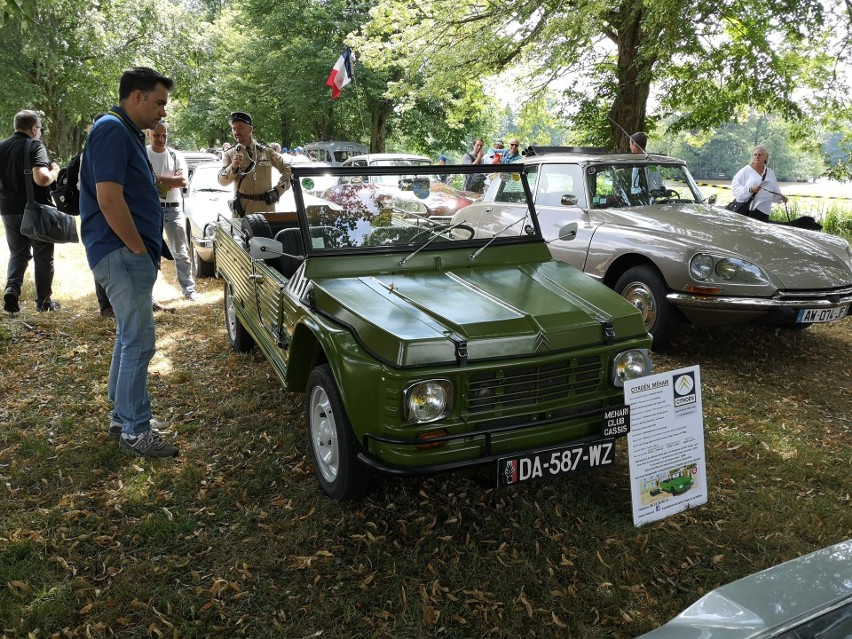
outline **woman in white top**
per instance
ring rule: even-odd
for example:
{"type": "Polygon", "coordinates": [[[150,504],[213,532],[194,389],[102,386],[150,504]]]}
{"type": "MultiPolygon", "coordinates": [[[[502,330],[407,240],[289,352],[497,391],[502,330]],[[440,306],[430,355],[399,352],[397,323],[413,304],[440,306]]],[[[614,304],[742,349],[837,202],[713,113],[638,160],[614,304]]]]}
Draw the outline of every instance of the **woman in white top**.
{"type": "Polygon", "coordinates": [[[753,148],[751,155],[751,163],[740,170],[735,176],[731,185],[734,197],[740,202],[747,201],[754,193],[754,198],[751,203],[750,210],[753,214],[756,210],[768,217],[770,213],[772,203],[787,203],[787,197],[782,195],[774,171],[768,167],[769,153],[765,146],[759,145],[753,148]]]}

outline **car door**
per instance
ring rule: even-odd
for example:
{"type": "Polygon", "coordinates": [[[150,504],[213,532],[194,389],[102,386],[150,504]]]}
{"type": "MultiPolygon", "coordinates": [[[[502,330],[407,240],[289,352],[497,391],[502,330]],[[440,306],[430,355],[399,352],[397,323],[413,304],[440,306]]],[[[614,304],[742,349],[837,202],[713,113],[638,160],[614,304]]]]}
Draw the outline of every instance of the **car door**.
{"type": "Polygon", "coordinates": [[[535,191],[535,207],[544,238],[548,241],[550,250],[554,258],[567,263],[580,270],[584,269],[590,245],[597,226],[588,213],[588,204],[582,167],[578,164],[566,163],[542,163],[539,167],[535,191]],[[575,236],[560,236],[565,226],[576,222],[577,231],[575,236]]]}
{"type": "MultiPolygon", "coordinates": [[[[480,202],[459,209],[453,218],[453,223],[464,223],[476,229],[476,237],[491,237],[496,234],[506,235],[518,235],[525,232],[525,225],[521,220],[529,215],[529,210],[521,181],[510,174],[501,174],[496,178],[491,180],[480,202]]],[[[537,166],[528,166],[528,181],[533,192],[537,175],[537,166]]]]}

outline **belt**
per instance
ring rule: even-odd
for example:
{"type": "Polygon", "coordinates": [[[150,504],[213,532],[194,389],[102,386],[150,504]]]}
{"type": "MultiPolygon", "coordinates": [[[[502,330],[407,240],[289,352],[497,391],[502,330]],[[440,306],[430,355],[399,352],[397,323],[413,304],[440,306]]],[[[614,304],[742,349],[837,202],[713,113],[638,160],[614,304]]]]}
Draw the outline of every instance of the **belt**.
{"type": "Polygon", "coordinates": [[[254,201],[264,201],[267,196],[264,194],[257,194],[255,195],[238,192],[237,197],[254,201]]]}
{"type": "Polygon", "coordinates": [[[164,208],[177,208],[179,207],[179,203],[177,202],[161,202],[161,207],[164,208]]]}

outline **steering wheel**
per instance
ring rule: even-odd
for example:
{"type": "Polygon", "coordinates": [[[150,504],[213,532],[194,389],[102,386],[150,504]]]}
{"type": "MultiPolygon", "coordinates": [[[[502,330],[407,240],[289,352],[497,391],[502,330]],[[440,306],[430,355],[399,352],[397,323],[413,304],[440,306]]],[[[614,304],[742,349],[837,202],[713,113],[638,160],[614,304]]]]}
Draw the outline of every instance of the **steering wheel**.
{"type": "Polygon", "coordinates": [[[654,196],[654,204],[671,202],[673,199],[678,200],[682,199],[680,195],[677,191],[672,189],[665,188],[657,191],[662,194],[660,197],[654,196]]]}
{"type": "Polygon", "coordinates": [[[411,242],[415,241],[422,235],[429,233],[436,235],[439,235],[448,230],[452,230],[461,229],[466,231],[469,233],[469,237],[463,239],[468,240],[473,238],[476,233],[475,229],[468,225],[460,223],[461,224],[445,224],[437,225],[434,227],[426,229],[412,238],[411,242]]]}
{"type": "Polygon", "coordinates": [[[466,224],[458,224],[453,227],[453,231],[454,230],[460,229],[469,233],[468,237],[462,239],[467,240],[471,239],[477,234],[474,228],[466,224]]]}

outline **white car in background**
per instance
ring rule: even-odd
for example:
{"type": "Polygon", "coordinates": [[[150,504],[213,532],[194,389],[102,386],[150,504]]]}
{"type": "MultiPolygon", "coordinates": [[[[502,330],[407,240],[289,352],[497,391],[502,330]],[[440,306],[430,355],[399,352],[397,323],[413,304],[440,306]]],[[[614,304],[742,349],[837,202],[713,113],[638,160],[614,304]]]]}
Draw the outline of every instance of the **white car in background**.
{"type": "MultiPolygon", "coordinates": [[[[221,161],[198,163],[186,189],[184,200],[184,210],[186,218],[186,229],[193,272],[195,278],[212,277],[215,273],[215,256],[214,237],[216,220],[220,215],[229,219],[233,216],[227,202],[233,198],[233,186],[220,186],[217,177],[222,168],[221,161]]],[[[282,224],[290,222],[296,226],[296,207],[292,189],[284,193],[276,205],[274,214],[282,224]]],[[[302,178],[302,186],[305,193],[306,203],[320,201],[310,193],[322,192],[331,184],[336,182],[336,178],[324,177],[302,178]]],[[[272,183],[276,184],[281,174],[272,166],[272,183]]]]}

